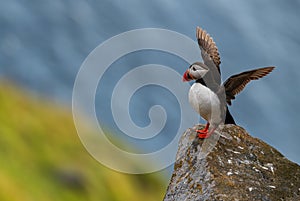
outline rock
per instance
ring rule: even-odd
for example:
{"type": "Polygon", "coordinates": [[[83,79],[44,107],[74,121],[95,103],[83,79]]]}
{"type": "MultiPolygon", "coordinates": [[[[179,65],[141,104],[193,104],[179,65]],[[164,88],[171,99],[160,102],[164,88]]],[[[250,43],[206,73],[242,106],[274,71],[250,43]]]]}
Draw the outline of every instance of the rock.
{"type": "Polygon", "coordinates": [[[274,148],[260,140],[249,135],[243,128],[233,125],[225,125],[221,130],[221,136],[215,133],[209,138],[204,140],[198,138],[195,130],[204,127],[200,125],[186,131],[181,138],[172,177],[163,201],[173,201],[194,200],[192,201],[213,200],[231,201],[238,200],[256,200],[270,201],[279,200],[300,200],[300,166],[288,160],[274,148]]]}
{"type": "Polygon", "coordinates": [[[80,190],[86,190],[86,180],[83,175],[78,171],[70,169],[59,169],[55,171],[54,178],[62,185],[71,189],[73,189],[77,191],[80,190]]]}

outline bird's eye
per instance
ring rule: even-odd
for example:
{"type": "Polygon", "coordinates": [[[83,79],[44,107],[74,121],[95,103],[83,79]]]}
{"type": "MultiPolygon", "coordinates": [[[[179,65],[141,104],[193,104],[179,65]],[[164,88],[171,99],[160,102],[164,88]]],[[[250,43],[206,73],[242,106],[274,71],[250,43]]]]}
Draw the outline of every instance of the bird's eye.
{"type": "Polygon", "coordinates": [[[196,68],[194,67],[191,68],[193,69],[191,70],[196,71],[196,68]]]}

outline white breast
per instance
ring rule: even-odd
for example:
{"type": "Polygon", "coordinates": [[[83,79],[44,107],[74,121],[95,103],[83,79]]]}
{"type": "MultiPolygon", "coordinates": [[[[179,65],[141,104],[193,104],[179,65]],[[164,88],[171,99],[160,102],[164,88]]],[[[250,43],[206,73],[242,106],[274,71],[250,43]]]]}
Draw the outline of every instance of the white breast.
{"type": "Polygon", "coordinates": [[[199,83],[194,83],[190,89],[189,94],[189,101],[194,110],[200,114],[203,118],[211,124],[217,124],[221,123],[222,119],[221,120],[220,102],[218,96],[212,91],[210,89],[199,83]]]}

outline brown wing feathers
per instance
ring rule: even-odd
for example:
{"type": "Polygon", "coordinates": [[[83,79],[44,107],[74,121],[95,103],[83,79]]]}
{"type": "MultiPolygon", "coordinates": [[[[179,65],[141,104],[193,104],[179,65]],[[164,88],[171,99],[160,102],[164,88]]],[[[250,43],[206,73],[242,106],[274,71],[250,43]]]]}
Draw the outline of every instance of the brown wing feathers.
{"type": "Polygon", "coordinates": [[[221,63],[219,54],[218,49],[215,43],[208,33],[204,30],[199,27],[197,27],[196,31],[196,35],[203,59],[205,64],[206,56],[207,54],[213,61],[218,70],[220,74],[220,66],[219,68],[220,63],[221,63]],[[204,51],[206,52],[203,52],[204,51]]]}
{"type": "MultiPolygon", "coordinates": [[[[226,95],[226,100],[229,105],[231,105],[231,100],[235,99],[235,95],[241,92],[245,87],[251,80],[256,80],[265,76],[271,72],[275,67],[266,67],[248,71],[237,74],[232,76],[225,81],[223,85],[225,89],[226,95]]],[[[221,63],[219,54],[218,49],[212,37],[204,30],[197,26],[196,32],[196,36],[198,41],[198,44],[201,50],[201,54],[205,64],[210,67],[215,65],[220,75],[220,62],[221,63]]],[[[214,79],[220,82],[220,76],[214,79]]],[[[213,71],[212,67],[209,71],[213,71]]]]}
{"type": "Polygon", "coordinates": [[[226,95],[226,99],[228,104],[231,105],[231,100],[234,99],[235,99],[235,95],[236,95],[242,91],[248,83],[252,80],[256,80],[265,76],[271,72],[275,67],[263,67],[265,68],[261,68],[244,72],[232,76],[225,81],[224,84],[226,95]]]}

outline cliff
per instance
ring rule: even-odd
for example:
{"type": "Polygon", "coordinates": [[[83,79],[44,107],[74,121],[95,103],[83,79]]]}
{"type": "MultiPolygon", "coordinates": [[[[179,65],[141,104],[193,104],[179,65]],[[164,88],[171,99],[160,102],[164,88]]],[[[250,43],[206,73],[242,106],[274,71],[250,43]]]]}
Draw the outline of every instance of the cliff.
{"type": "Polygon", "coordinates": [[[249,135],[243,128],[233,125],[227,125],[222,129],[221,136],[216,134],[205,140],[198,138],[195,130],[204,126],[200,125],[186,131],[181,138],[172,177],[165,196],[164,201],[174,201],[191,200],[196,201],[201,200],[221,200],[225,201],[240,200],[262,200],[266,201],[270,200],[300,200],[300,166],[287,159],[275,149],[262,141],[249,135]]]}

